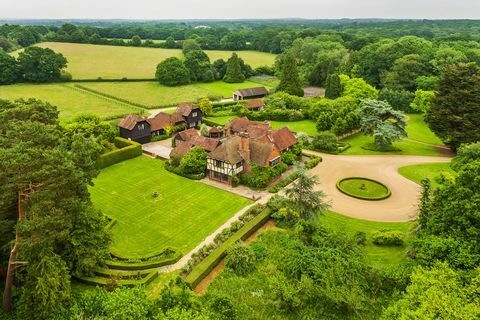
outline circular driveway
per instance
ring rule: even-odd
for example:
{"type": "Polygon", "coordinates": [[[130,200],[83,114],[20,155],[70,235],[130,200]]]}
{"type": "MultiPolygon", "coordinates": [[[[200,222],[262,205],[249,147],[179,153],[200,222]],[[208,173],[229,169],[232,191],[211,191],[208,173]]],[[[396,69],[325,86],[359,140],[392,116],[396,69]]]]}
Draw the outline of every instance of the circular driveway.
{"type": "Polygon", "coordinates": [[[417,216],[418,200],[421,190],[421,186],[402,176],[398,172],[398,168],[405,166],[417,164],[439,162],[450,162],[451,158],[441,157],[383,155],[377,156],[346,156],[315,153],[322,156],[323,160],[318,166],[308,171],[319,176],[319,184],[316,188],[324,191],[331,206],[330,210],[344,215],[367,220],[389,222],[409,221],[417,216]],[[379,181],[389,187],[392,193],[390,197],[384,200],[372,201],[355,199],[342,193],[336,188],[336,184],[340,179],[352,176],[370,178],[379,181]]]}

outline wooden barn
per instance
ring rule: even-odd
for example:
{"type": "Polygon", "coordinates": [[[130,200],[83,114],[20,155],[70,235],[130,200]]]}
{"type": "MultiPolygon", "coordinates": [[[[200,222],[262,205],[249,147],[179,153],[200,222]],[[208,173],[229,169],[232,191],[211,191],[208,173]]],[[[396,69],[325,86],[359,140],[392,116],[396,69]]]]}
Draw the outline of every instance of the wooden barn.
{"type": "Polygon", "coordinates": [[[236,90],[233,94],[233,100],[236,101],[248,99],[255,99],[262,98],[268,95],[268,90],[264,87],[257,87],[253,88],[249,88],[236,90]]]}

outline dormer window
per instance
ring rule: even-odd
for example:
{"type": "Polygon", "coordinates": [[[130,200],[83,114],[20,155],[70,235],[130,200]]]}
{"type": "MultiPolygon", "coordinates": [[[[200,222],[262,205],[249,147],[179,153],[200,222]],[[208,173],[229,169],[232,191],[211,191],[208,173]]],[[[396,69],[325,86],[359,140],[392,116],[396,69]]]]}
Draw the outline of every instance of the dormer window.
{"type": "Polygon", "coordinates": [[[193,113],[192,111],[192,116],[195,117],[197,117],[198,114],[195,110],[193,113]]]}
{"type": "Polygon", "coordinates": [[[139,130],[144,130],[145,128],[145,124],[139,124],[138,127],[139,130]]]}

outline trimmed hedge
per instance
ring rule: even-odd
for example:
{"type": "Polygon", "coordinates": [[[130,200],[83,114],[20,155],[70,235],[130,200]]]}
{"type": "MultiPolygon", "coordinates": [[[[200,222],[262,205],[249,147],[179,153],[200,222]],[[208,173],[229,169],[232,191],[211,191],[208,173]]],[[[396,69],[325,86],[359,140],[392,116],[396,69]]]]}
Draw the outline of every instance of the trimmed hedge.
{"type": "Polygon", "coordinates": [[[100,156],[97,161],[96,165],[98,169],[102,169],[117,163],[142,155],[142,147],[139,143],[125,139],[120,137],[115,137],[115,146],[119,149],[108,152],[100,156]]]}
{"type": "Polygon", "coordinates": [[[206,177],[206,175],[205,173],[197,174],[191,174],[185,173],[177,167],[171,166],[173,165],[168,164],[168,162],[165,162],[164,165],[165,169],[170,172],[189,179],[194,180],[200,180],[206,177]]]}
{"type": "Polygon", "coordinates": [[[201,262],[193,268],[185,280],[190,286],[191,288],[195,288],[220,262],[227,254],[228,249],[234,245],[238,240],[245,240],[267,222],[270,218],[271,210],[267,208],[253,219],[247,223],[233,235],[228,239],[201,262]]]}
{"type": "Polygon", "coordinates": [[[118,254],[112,253],[111,254],[115,261],[122,261],[122,260],[127,262],[131,260],[138,260],[138,262],[151,261],[155,260],[156,258],[159,260],[158,258],[166,258],[171,257],[177,254],[178,252],[179,251],[173,248],[169,247],[168,248],[158,251],[146,256],[142,256],[142,257],[137,259],[130,257],[123,256],[118,254]]]}
{"type": "Polygon", "coordinates": [[[157,272],[157,269],[153,270],[147,269],[148,270],[128,271],[115,270],[107,269],[98,269],[94,271],[97,278],[98,277],[109,278],[114,277],[119,279],[132,280],[139,280],[144,278],[148,276],[153,271],[157,272]]]}
{"type": "Polygon", "coordinates": [[[307,169],[311,169],[317,166],[323,160],[322,157],[316,155],[303,152],[302,151],[302,155],[310,158],[310,160],[305,162],[304,165],[307,169]]]}
{"type": "Polygon", "coordinates": [[[382,246],[401,246],[403,245],[404,233],[400,231],[392,230],[380,230],[372,233],[372,242],[377,245],[382,246]]]}
{"type": "Polygon", "coordinates": [[[363,200],[374,201],[383,200],[389,198],[391,195],[391,190],[384,184],[376,180],[368,178],[360,177],[345,177],[347,178],[340,179],[336,184],[337,189],[344,194],[357,199],[363,200]],[[386,194],[381,196],[375,197],[369,197],[363,196],[350,192],[341,186],[341,183],[348,180],[354,180],[356,179],[360,179],[372,182],[382,186],[386,189],[386,194]]]}
{"type": "Polygon", "coordinates": [[[177,253],[172,256],[164,259],[158,260],[154,260],[142,262],[130,262],[116,261],[110,260],[106,262],[107,267],[118,270],[143,270],[157,268],[175,263],[179,261],[182,256],[182,253],[177,253]]]}
{"type": "Polygon", "coordinates": [[[202,123],[203,123],[211,127],[223,127],[225,126],[219,123],[213,122],[215,121],[208,120],[204,118],[202,119],[202,123]]]}
{"type": "MultiPolygon", "coordinates": [[[[145,277],[141,279],[121,279],[116,281],[117,285],[122,286],[132,287],[140,285],[147,285],[151,283],[154,279],[158,277],[158,271],[152,271],[145,277]]],[[[101,277],[76,277],[77,280],[85,284],[96,286],[98,285],[103,286],[107,285],[110,280],[109,278],[101,277]]]]}
{"type": "Polygon", "coordinates": [[[298,175],[298,173],[297,172],[293,172],[293,173],[286,177],[280,180],[275,184],[268,189],[269,192],[272,193],[276,193],[297,179],[298,175]]]}

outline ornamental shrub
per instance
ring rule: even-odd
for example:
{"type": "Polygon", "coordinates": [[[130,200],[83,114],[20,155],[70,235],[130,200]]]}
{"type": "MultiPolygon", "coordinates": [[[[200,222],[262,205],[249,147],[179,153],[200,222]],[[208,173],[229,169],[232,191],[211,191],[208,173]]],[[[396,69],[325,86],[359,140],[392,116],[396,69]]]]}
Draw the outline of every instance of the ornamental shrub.
{"type": "Polygon", "coordinates": [[[238,275],[243,276],[248,274],[252,272],[255,268],[255,253],[250,247],[246,245],[242,242],[239,242],[228,250],[228,254],[225,260],[225,266],[230,269],[234,271],[238,275]]]}
{"type": "Polygon", "coordinates": [[[327,133],[319,133],[318,135],[314,137],[311,144],[314,150],[322,151],[327,152],[333,153],[337,152],[337,138],[335,134],[327,133]]]}
{"type": "Polygon", "coordinates": [[[384,246],[399,246],[403,245],[404,235],[401,231],[389,230],[380,230],[372,233],[372,242],[377,245],[384,246]]]}

